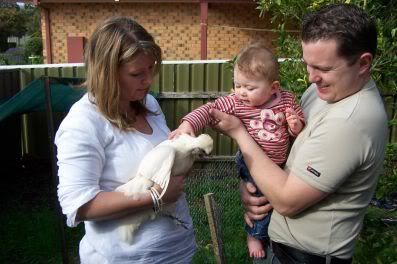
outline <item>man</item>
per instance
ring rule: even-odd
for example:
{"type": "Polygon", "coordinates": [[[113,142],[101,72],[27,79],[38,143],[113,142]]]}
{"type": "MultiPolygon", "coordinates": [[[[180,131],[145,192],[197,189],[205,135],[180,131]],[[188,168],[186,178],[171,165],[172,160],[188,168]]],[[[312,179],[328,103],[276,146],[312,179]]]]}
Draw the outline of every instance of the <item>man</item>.
{"type": "Polygon", "coordinates": [[[303,18],[302,37],[303,60],[306,65],[311,85],[302,97],[302,107],[308,124],[295,141],[286,164],[283,170],[273,163],[251,138],[240,122],[233,117],[215,110],[211,111],[213,117],[219,120],[217,128],[237,141],[252,176],[265,197],[258,198],[248,194],[253,192],[254,186],[242,187],[242,197],[248,211],[246,220],[262,217],[271,206],[258,206],[268,200],[274,209],[269,228],[272,253],[268,249],[267,260],[271,263],[351,263],[356,239],[362,226],[365,211],[374,192],[377,180],[382,168],[387,132],[387,118],[381,97],[374,82],[370,76],[370,69],[376,52],[377,36],[375,23],[363,10],[352,5],[343,4],[327,5],[303,18]]]}

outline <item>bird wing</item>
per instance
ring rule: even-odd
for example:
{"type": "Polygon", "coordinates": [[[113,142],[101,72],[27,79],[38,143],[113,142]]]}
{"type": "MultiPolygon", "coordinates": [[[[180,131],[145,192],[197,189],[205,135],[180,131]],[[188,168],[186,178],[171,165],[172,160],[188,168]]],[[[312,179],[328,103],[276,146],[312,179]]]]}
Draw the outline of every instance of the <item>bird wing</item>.
{"type": "Polygon", "coordinates": [[[135,194],[138,194],[149,189],[152,185],[153,187],[153,182],[149,179],[137,176],[137,177],[132,178],[131,180],[124,184],[119,186],[115,189],[115,191],[122,192],[127,196],[131,196],[135,194]]]}
{"type": "Polygon", "coordinates": [[[146,154],[140,164],[137,172],[137,176],[147,178],[160,185],[163,191],[160,197],[161,198],[168,186],[173,165],[174,165],[175,155],[175,150],[172,146],[166,145],[159,145],[146,154]]]}

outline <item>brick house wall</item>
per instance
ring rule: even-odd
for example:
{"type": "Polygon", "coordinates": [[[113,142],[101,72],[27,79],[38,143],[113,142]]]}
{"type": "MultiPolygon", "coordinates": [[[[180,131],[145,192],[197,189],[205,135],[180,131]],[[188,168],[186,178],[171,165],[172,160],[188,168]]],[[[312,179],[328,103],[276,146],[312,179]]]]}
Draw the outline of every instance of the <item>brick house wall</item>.
{"type": "Polygon", "coordinates": [[[240,49],[252,41],[258,40],[264,42],[269,48],[273,47],[272,42],[276,35],[269,31],[272,27],[269,16],[262,18],[259,17],[259,10],[256,10],[256,5],[248,4],[210,4],[208,14],[208,59],[229,59],[236,55],[240,49]]]}
{"type": "MultiPolygon", "coordinates": [[[[64,63],[68,61],[67,46],[67,37],[83,37],[88,39],[99,21],[111,16],[119,15],[132,17],[145,27],[155,38],[158,44],[162,47],[165,60],[199,60],[201,56],[200,5],[196,3],[99,3],[47,3],[40,5],[42,12],[42,32],[44,48],[43,54],[46,62],[47,51],[45,10],[48,16],[51,40],[51,55],[52,63],[64,63]]],[[[207,59],[229,59],[236,55],[240,49],[250,41],[257,39],[261,39],[271,47],[274,34],[270,32],[269,17],[261,18],[255,4],[232,4],[208,3],[207,59]]]]}

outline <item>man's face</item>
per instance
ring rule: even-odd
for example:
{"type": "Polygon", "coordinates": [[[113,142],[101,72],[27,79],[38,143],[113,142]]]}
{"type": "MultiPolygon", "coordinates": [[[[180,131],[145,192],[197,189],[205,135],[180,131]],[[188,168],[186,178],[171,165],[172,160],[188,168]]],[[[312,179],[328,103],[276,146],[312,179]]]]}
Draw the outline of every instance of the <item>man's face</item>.
{"type": "Polygon", "coordinates": [[[360,67],[359,58],[353,65],[349,65],[347,60],[337,55],[337,44],[335,40],[320,40],[315,42],[302,42],[303,55],[303,59],[306,66],[309,77],[309,82],[317,84],[317,93],[320,98],[330,103],[336,102],[356,92],[361,88],[360,75],[360,67]]]}

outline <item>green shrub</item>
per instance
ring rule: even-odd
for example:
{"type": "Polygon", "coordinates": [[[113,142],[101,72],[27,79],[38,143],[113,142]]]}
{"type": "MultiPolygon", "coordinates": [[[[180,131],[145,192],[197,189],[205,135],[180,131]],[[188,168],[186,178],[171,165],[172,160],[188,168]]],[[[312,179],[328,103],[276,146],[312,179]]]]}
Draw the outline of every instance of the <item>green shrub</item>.
{"type": "Polygon", "coordinates": [[[33,55],[40,56],[42,55],[43,48],[42,41],[41,37],[33,35],[26,41],[24,45],[25,51],[25,55],[28,59],[28,57],[33,55]]]}
{"type": "Polygon", "coordinates": [[[0,54],[0,65],[8,65],[8,61],[4,55],[2,54],[0,54]]]}

